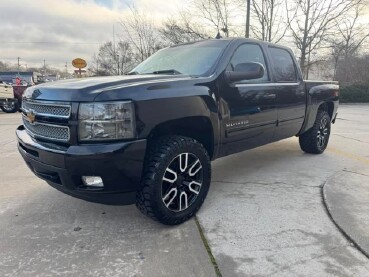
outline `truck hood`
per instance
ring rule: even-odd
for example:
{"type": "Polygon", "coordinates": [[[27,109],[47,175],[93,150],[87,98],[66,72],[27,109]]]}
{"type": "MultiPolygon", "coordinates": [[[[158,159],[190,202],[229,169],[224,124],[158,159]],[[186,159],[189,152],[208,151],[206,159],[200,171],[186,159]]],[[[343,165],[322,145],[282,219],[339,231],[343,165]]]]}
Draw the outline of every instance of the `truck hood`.
{"type": "Polygon", "coordinates": [[[25,98],[30,99],[75,102],[93,102],[101,94],[107,93],[112,91],[116,92],[114,94],[119,93],[121,99],[127,99],[132,98],[132,93],[138,93],[152,90],[158,87],[171,87],[174,82],[190,80],[193,79],[187,75],[130,75],[128,76],[120,76],[98,77],[79,79],[65,80],[41,84],[28,88],[24,94],[25,98]]]}

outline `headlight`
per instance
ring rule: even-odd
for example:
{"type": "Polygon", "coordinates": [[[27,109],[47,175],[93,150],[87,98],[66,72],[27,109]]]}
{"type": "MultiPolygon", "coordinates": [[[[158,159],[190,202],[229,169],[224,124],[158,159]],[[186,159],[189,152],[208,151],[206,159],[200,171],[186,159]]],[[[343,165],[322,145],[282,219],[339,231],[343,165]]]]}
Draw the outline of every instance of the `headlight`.
{"type": "Polygon", "coordinates": [[[79,109],[79,141],[100,140],[106,140],[123,139],[134,138],[135,134],[135,124],[134,107],[132,102],[107,102],[103,103],[81,103],[79,109]]]}

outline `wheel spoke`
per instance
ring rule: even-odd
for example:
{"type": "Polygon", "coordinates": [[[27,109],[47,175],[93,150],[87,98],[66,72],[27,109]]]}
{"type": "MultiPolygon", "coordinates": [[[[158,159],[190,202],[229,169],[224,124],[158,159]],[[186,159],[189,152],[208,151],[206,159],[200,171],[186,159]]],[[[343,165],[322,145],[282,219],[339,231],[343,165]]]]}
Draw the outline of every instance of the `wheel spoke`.
{"type": "Polygon", "coordinates": [[[179,167],[181,172],[185,172],[188,166],[188,153],[184,153],[180,155],[179,156],[179,167]]]}
{"type": "Polygon", "coordinates": [[[193,181],[189,183],[188,186],[189,190],[197,195],[198,195],[201,188],[201,186],[202,184],[198,182],[194,181],[193,181]],[[196,191],[196,189],[192,187],[192,185],[196,185],[198,189],[196,191]]]}
{"type": "Polygon", "coordinates": [[[181,211],[188,208],[188,200],[187,193],[183,191],[183,192],[180,193],[179,198],[179,211],[181,211]],[[183,205],[184,203],[184,207],[183,205]]]}
{"type": "Polygon", "coordinates": [[[163,177],[163,181],[165,181],[173,184],[177,179],[177,173],[168,167],[165,172],[163,177]],[[166,177],[167,173],[170,173],[171,174],[173,178],[171,179],[166,177]]]}
{"type": "Polygon", "coordinates": [[[187,209],[196,202],[196,200],[201,190],[204,181],[203,168],[201,161],[195,154],[189,153],[181,153],[175,157],[165,170],[162,178],[161,193],[162,200],[165,207],[174,212],[179,212],[187,209]]]}
{"type": "Polygon", "coordinates": [[[197,174],[198,173],[201,168],[202,170],[202,166],[199,160],[200,159],[197,159],[190,168],[188,173],[191,177],[197,174]]]}
{"type": "Polygon", "coordinates": [[[162,199],[166,207],[168,207],[173,201],[177,195],[178,191],[177,188],[172,188],[162,199]],[[172,197],[169,196],[173,195],[172,196],[172,197]],[[169,200],[169,201],[166,200],[170,199],[169,200]]]}

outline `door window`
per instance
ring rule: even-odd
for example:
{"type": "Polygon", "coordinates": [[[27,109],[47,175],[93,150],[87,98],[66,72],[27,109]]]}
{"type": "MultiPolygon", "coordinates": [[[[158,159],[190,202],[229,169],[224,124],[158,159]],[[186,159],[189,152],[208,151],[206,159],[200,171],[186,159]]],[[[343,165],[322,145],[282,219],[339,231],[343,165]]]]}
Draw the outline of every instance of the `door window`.
{"type": "Polygon", "coordinates": [[[293,60],[289,52],[284,49],[272,47],[269,48],[274,67],[275,81],[278,82],[295,82],[297,81],[297,77],[296,68],[293,60]]]}
{"type": "Polygon", "coordinates": [[[262,78],[250,80],[241,81],[240,83],[256,83],[265,82],[269,80],[268,75],[265,59],[262,50],[259,45],[255,44],[244,44],[240,46],[239,46],[237,50],[235,52],[231,60],[229,65],[228,70],[235,70],[239,64],[251,62],[255,62],[259,63],[263,65],[265,70],[264,75],[262,78]]]}

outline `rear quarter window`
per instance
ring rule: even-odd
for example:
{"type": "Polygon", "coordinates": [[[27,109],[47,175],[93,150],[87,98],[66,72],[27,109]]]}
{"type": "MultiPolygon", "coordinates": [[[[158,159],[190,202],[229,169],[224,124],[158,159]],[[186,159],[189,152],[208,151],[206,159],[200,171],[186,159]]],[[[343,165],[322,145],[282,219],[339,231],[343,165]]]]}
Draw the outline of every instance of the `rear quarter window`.
{"type": "Polygon", "coordinates": [[[287,50],[279,48],[271,47],[269,49],[273,63],[273,69],[275,77],[275,81],[278,82],[292,82],[297,81],[297,74],[295,64],[293,59],[291,55],[287,50]]]}

